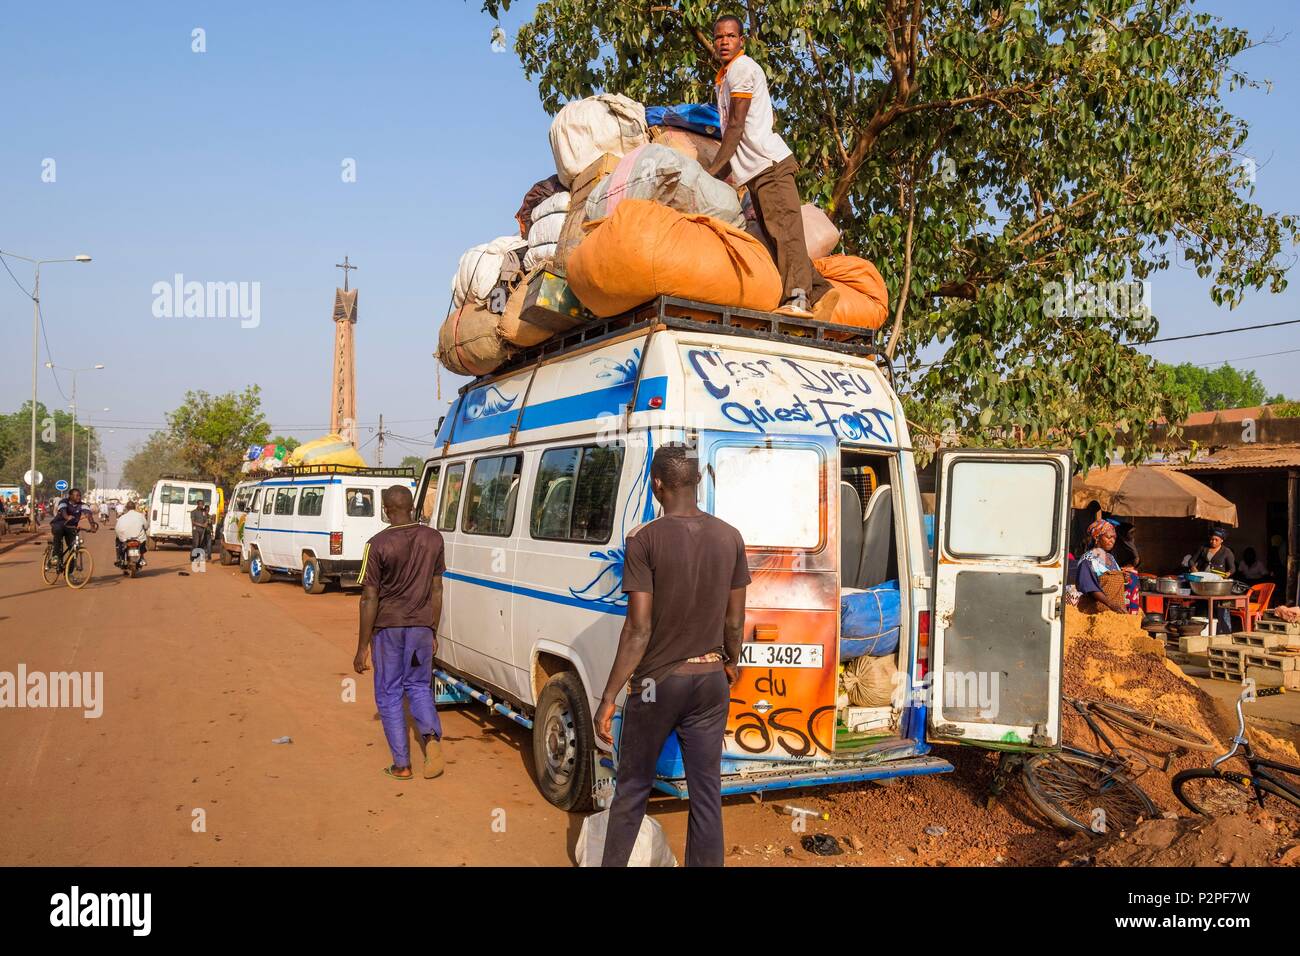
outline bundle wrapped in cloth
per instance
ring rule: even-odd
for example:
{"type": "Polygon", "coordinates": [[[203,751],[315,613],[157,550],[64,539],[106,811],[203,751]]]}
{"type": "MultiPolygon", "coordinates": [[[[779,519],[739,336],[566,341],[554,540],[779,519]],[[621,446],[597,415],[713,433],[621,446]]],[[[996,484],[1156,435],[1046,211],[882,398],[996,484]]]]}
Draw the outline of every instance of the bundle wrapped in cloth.
{"type": "Polygon", "coordinates": [[[332,433],[299,446],[289,453],[285,463],[292,465],[345,465],[365,467],[367,463],[352,444],[344,439],[340,434],[332,433]]]}
{"type": "Polygon", "coordinates": [[[650,138],[653,143],[668,147],[706,166],[712,164],[721,146],[721,142],[711,137],[685,129],[663,126],[651,126],[650,138]]]}
{"type": "Polygon", "coordinates": [[[466,300],[487,300],[496,286],[502,281],[503,277],[508,281],[512,273],[522,270],[521,252],[528,247],[528,241],[518,236],[502,236],[487,243],[473,246],[461,256],[458,269],[452,281],[452,308],[460,307],[466,300]]]}
{"type": "Polygon", "coordinates": [[[555,116],[550,129],[550,141],[559,178],[564,187],[569,188],[578,175],[604,154],[622,156],[649,140],[644,106],[621,94],[601,94],[566,104],[555,116]]]}
{"type": "Polygon", "coordinates": [[[782,280],[766,248],[746,232],[708,216],[684,214],[649,200],[625,199],[607,219],[589,225],[589,233],[567,259],[568,282],[583,305],[596,316],[605,317],[618,314],[664,294],[712,303],[769,312],[781,303],[782,280]]]}
{"type": "Polygon", "coordinates": [[[622,158],[612,173],[598,183],[586,201],[586,217],[588,221],[602,219],[609,215],[626,199],[652,200],[683,213],[707,215],[737,227],[745,225],[739,199],[733,188],[708,174],[700,163],[667,146],[653,143],[637,148],[622,158]]]}
{"type": "Polygon", "coordinates": [[[888,290],[878,269],[868,260],[846,255],[817,258],[812,262],[816,270],[840,291],[840,299],[829,322],[837,324],[875,330],[881,328],[888,316],[888,290]]]}
{"type": "Polygon", "coordinates": [[[527,235],[528,249],[523,258],[524,269],[530,271],[554,257],[561,231],[569,210],[570,195],[566,190],[553,194],[538,204],[531,212],[531,226],[527,235]]]}

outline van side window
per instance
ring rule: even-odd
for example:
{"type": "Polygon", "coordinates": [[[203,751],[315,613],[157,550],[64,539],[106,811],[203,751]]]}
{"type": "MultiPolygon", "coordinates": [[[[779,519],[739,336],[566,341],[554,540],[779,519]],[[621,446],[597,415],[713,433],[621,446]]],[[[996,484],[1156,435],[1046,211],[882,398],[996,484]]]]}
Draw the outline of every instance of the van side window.
{"type": "Polygon", "coordinates": [[[513,530],[521,461],[521,455],[516,454],[476,459],[471,466],[464,529],[465,533],[509,537],[513,530]]]}
{"type": "Polygon", "coordinates": [[[456,519],[459,508],[465,473],[465,463],[457,463],[447,468],[444,484],[443,501],[438,523],[439,531],[454,531],[456,527],[456,519]]]}
{"type": "Polygon", "coordinates": [[[321,516],[325,490],[324,487],[306,487],[302,491],[298,507],[298,515],[303,516],[321,516]]]}
{"type": "Polygon", "coordinates": [[[280,488],[276,493],[274,511],[275,515],[292,515],[294,510],[294,503],[297,493],[297,488],[280,488]]]}
{"type": "Polygon", "coordinates": [[[441,465],[432,465],[426,471],[416,508],[417,519],[421,524],[431,525],[437,498],[440,470],[441,465]]]}
{"type": "Polygon", "coordinates": [[[161,503],[166,504],[185,504],[185,499],[184,488],[179,486],[168,485],[164,484],[161,490],[161,503]]]}
{"type": "Polygon", "coordinates": [[[262,508],[262,514],[272,514],[275,498],[275,493],[273,488],[267,487],[265,497],[262,508]]]}
{"type": "Polygon", "coordinates": [[[253,491],[251,500],[248,507],[248,512],[255,512],[260,508],[261,502],[262,488],[258,488],[253,491]]]}
{"type": "Polygon", "coordinates": [[[249,502],[251,494],[250,489],[242,489],[235,495],[231,510],[236,513],[242,513],[249,510],[249,502]]]}
{"type": "Polygon", "coordinates": [[[530,530],[533,538],[598,543],[607,543],[612,534],[623,452],[621,447],[586,446],[578,448],[550,449],[543,454],[539,465],[531,511],[530,530]]]}
{"type": "Polygon", "coordinates": [[[201,501],[211,506],[212,494],[209,489],[191,488],[188,491],[188,505],[196,505],[201,501]]]}
{"type": "Polygon", "coordinates": [[[346,503],[346,514],[350,517],[373,517],[375,513],[375,506],[373,489],[363,488],[348,488],[345,493],[346,503]]]}

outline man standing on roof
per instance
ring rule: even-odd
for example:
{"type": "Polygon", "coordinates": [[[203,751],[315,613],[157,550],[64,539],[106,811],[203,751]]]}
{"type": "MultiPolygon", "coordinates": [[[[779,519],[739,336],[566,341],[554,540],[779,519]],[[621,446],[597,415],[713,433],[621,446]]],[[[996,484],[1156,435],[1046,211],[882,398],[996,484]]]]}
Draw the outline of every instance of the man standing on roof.
{"type": "Polygon", "coordinates": [[[806,248],[800,198],[794,176],[799,167],[791,151],[774,128],[774,113],[763,68],[744,53],[745,35],[739,17],[729,15],[718,18],[714,26],[714,50],[722,65],[714,82],[723,132],[722,144],[708,172],[717,178],[729,165],[733,183],[746,186],[782,278],[783,298],[777,313],[829,322],[840,295],[814,268],[806,248]]]}

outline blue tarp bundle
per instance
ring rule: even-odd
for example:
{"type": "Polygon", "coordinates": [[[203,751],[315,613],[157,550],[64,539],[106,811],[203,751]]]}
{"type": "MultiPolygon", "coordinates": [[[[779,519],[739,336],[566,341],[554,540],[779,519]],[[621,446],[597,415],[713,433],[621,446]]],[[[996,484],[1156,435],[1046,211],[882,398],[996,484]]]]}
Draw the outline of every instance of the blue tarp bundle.
{"type": "Polygon", "coordinates": [[[898,647],[900,628],[900,596],[897,581],[890,581],[858,593],[842,593],[841,598],[841,630],[840,653],[841,661],[867,655],[879,657],[894,653],[898,647]]]}
{"type": "Polygon", "coordinates": [[[648,126],[664,126],[681,128],[717,139],[721,139],[721,119],[716,106],[709,104],[681,104],[674,106],[652,106],[646,108],[646,120],[648,126]]]}

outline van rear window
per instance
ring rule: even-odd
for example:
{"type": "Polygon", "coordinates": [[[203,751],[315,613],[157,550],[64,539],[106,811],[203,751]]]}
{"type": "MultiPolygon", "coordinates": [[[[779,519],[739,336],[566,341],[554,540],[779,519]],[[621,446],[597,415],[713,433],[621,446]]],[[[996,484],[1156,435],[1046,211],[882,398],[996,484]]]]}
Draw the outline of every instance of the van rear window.
{"type": "Polygon", "coordinates": [[[365,488],[350,488],[345,491],[346,501],[346,512],[349,517],[373,517],[375,513],[375,506],[373,489],[365,488]]]}
{"type": "Polygon", "coordinates": [[[822,541],[822,459],[817,449],[805,447],[768,447],[723,445],[715,452],[714,515],[739,529],[747,547],[818,549],[822,541]]]}
{"type": "Polygon", "coordinates": [[[190,488],[188,491],[188,504],[192,505],[196,505],[201,501],[211,506],[212,498],[212,493],[210,489],[190,488]]]}
{"type": "Polygon", "coordinates": [[[185,491],[183,487],[170,485],[163,485],[161,491],[160,496],[162,504],[185,504],[185,491]]]}

